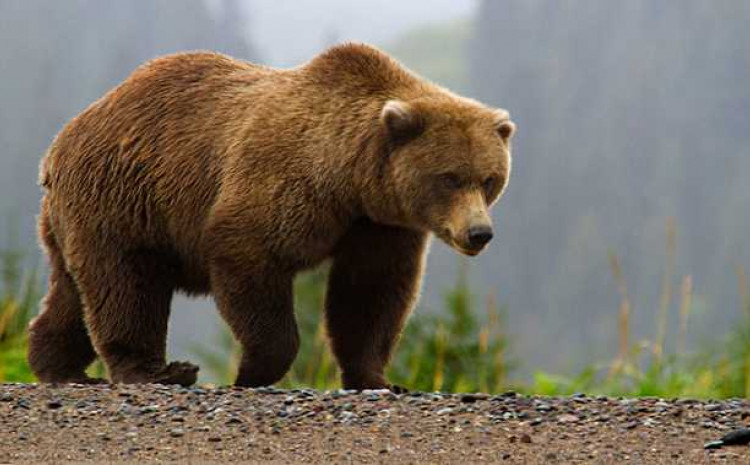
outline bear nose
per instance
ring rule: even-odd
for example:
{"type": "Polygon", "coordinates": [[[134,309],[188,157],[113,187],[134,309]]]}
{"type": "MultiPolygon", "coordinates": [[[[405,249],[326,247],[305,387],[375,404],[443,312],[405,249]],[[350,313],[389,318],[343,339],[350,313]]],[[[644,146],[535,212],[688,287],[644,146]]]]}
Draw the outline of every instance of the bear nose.
{"type": "Polygon", "coordinates": [[[493,237],[493,232],[490,226],[483,225],[481,226],[473,226],[469,228],[468,234],[468,238],[470,246],[475,249],[479,249],[488,243],[493,237]]]}

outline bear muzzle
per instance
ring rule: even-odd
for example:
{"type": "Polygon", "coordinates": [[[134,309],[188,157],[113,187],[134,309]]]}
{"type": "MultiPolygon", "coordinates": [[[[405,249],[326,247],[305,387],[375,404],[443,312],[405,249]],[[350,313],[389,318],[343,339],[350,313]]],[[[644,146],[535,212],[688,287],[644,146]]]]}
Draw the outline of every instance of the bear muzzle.
{"type": "Polygon", "coordinates": [[[492,239],[494,235],[492,226],[487,224],[471,225],[462,233],[455,235],[451,233],[449,229],[444,230],[437,235],[448,245],[462,254],[470,256],[475,256],[482,252],[486,246],[492,239]]]}
{"type": "Polygon", "coordinates": [[[483,224],[473,225],[467,228],[465,233],[462,234],[450,244],[452,247],[461,253],[470,256],[475,256],[482,252],[486,246],[491,240],[494,234],[491,225],[483,224]]]}
{"type": "Polygon", "coordinates": [[[493,238],[493,232],[491,226],[487,225],[471,226],[467,234],[467,241],[470,249],[475,250],[480,250],[493,238]]]}

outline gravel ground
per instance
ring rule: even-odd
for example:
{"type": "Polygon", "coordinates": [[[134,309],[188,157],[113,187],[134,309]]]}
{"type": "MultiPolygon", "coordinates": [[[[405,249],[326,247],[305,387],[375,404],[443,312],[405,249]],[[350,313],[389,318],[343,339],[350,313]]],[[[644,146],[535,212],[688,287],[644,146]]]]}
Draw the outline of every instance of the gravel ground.
{"type": "Polygon", "coordinates": [[[736,400],[709,402],[691,400],[629,399],[577,396],[566,398],[527,397],[509,393],[501,395],[412,393],[396,395],[386,391],[332,391],[218,388],[184,388],[156,385],[66,386],[0,384],[0,463],[80,462],[137,463],[164,461],[186,463],[266,462],[287,463],[519,463],[523,464],[586,463],[750,463],[750,446],[737,446],[705,451],[704,444],[750,422],[750,400],[736,400]]]}

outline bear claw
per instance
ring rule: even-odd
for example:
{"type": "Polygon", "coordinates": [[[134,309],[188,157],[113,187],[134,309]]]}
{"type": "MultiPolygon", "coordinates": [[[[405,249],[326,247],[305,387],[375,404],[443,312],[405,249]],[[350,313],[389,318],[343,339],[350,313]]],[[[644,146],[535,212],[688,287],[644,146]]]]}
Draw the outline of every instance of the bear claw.
{"type": "Polygon", "coordinates": [[[159,372],[155,373],[153,383],[168,385],[175,384],[183,386],[189,386],[193,384],[197,381],[197,374],[199,370],[199,367],[188,362],[172,362],[159,372]]]}
{"type": "Polygon", "coordinates": [[[409,393],[408,389],[402,386],[392,384],[388,386],[388,389],[395,394],[404,394],[409,393]]]}

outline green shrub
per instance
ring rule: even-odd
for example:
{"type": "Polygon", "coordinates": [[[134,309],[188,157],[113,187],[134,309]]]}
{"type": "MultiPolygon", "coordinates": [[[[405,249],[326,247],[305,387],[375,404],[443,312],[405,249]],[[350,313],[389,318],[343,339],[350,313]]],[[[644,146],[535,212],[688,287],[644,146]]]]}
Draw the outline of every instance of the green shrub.
{"type": "MultiPolygon", "coordinates": [[[[464,269],[455,284],[445,295],[446,307],[442,313],[428,314],[422,309],[416,312],[408,322],[389,369],[389,379],[394,383],[418,390],[469,391],[495,392],[503,389],[509,367],[505,355],[506,344],[502,334],[500,314],[490,298],[487,303],[486,315],[482,318],[466,281],[464,269]]],[[[338,368],[330,351],[323,318],[327,270],[323,268],[300,276],[295,282],[295,307],[301,342],[300,352],[289,373],[279,385],[283,387],[305,386],[320,389],[331,389],[340,387],[338,368]]],[[[220,332],[212,350],[196,346],[195,351],[210,374],[220,383],[232,383],[241,351],[225,326],[220,332]]]]}
{"type": "Polygon", "coordinates": [[[26,329],[35,309],[40,296],[40,287],[36,268],[32,268],[30,272],[24,274],[22,270],[23,256],[18,252],[7,249],[0,252],[0,382],[32,382],[34,378],[26,362],[27,333],[26,329]]]}

